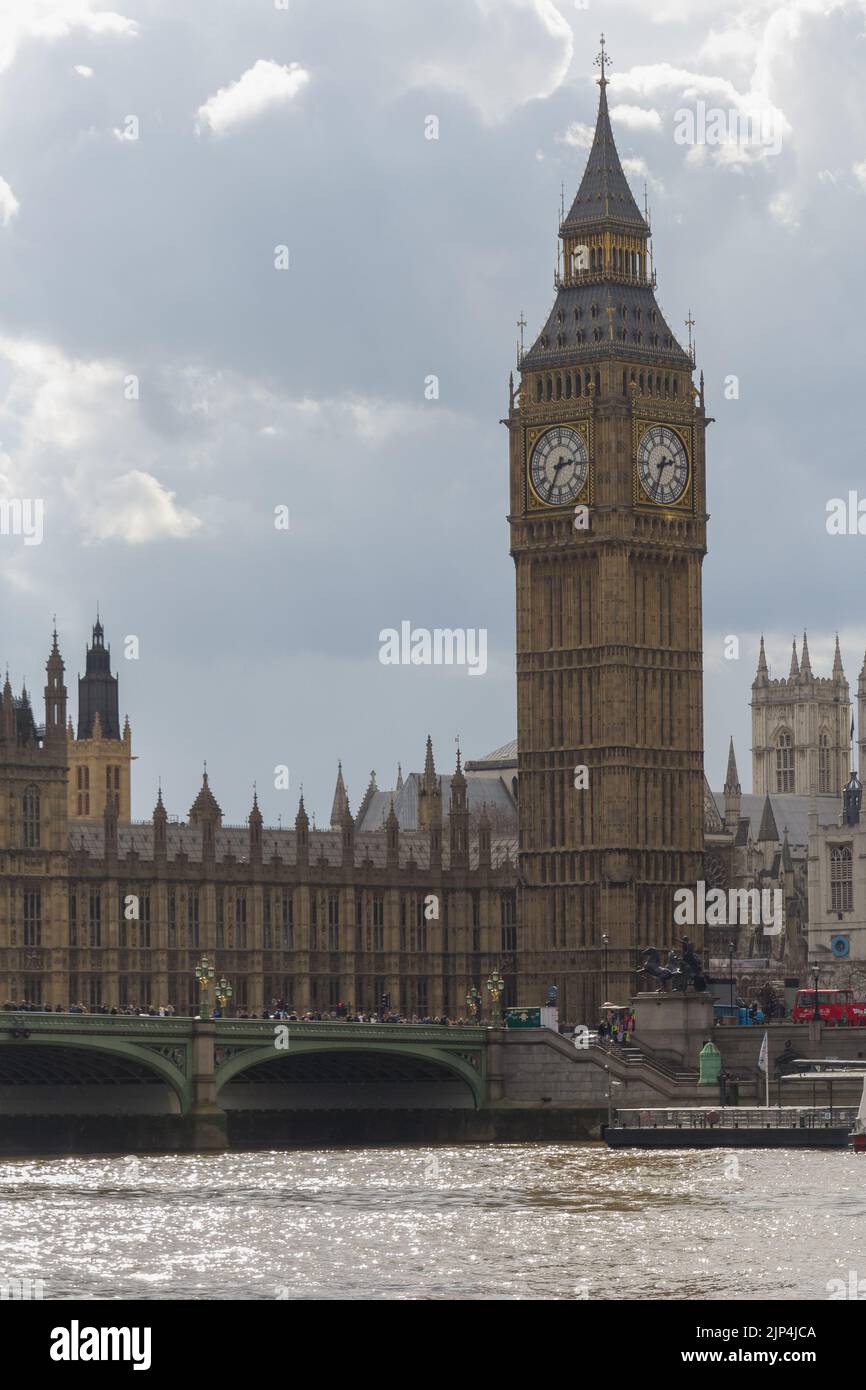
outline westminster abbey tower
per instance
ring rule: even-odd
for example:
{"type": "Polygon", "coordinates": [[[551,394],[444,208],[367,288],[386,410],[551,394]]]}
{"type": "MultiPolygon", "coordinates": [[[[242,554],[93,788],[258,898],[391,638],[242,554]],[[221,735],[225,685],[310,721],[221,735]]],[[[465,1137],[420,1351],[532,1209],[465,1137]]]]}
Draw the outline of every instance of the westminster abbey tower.
{"type": "Polygon", "coordinates": [[[692,388],[693,357],[676,340],[656,304],[647,219],[640,212],[622,170],[609,123],[603,48],[598,118],[584,178],[560,229],[561,255],[554,306],[535,343],[520,359],[521,382],[509,414],[511,551],[516,569],[519,801],[520,965],[522,998],[542,998],[545,986],[556,982],[563,1016],[594,1019],[604,998],[627,1004],[642,948],[673,941],[672,894],[702,877],[703,822],[701,565],[706,546],[703,395],[692,388]]]}

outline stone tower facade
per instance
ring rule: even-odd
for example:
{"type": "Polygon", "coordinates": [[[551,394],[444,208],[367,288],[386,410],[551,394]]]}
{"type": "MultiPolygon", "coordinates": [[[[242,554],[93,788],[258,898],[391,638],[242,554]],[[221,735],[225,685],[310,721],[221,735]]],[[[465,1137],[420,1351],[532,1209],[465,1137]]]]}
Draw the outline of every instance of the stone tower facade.
{"type": "Polygon", "coordinates": [[[21,994],[34,999],[58,986],[67,973],[67,920],[69,847],[67,826],[66,693],[63,663],[55,634],[47,664],[44,728],[36,725],[27,692],[15,698],[7,676],[0,706],[0,789],[5,810],[0,822],[0,948],[0,980],[19,980],[21,994]]]}
{"type": "Polygon", "coordinates": [[[121,732],[119,717],[119,678],[111,673],[110,647],[105,644],[103,627],[98,617],[93,629],[91,645],[87,648],[85,674],[78,679],[79,700],[77,738],[70,720],[67,735],[69,775],[68,786],[68,815],[72,821],[101,820],[110,800],[120,821],[128,823],[131,818],[131,771],[132,753],[131,730],[127,719],[121,732]]]}
{"type": "Polygon", "coordinates": [[[703,395],[692,388],[693,357],[679,345],[656,303],[649,247],[650,229],[626,182],[610,127],[602,50],[599,107],[593,143],[578,194],[561,225],[562,263],[554,306],[534,345],[520,359],[521,382],[509,411],[511,552],[516,569],[519,782],[520,996],[534,1001],[555,983],[563,1017],[591,1020],[605,996],[622,1004],[633,991],[641,947],[673,942],[672,892],[702,877],[703,825],[701,566],[706,547],[703,395]]]}
{"type": "Polygon", "coordinates": [[[866,655],[859,674],[857,696],[857,730],[858,752],[858,770],[860,781],[866,785],[864,781],[866,777],[866,655]]]}
{"type": "MultiPolygon", "coordinates": [[[[762,636],[757,671],[752,687],[752,756],[753,792],[758,795],[787,793],[840,797],[850,774],[850,732],[852,708],[837,636],[831,677],[816,677],[812,670],[806,632],[799,659],[794,641],[788,677],[771,680],[762,636]]],[[[863,707],[866,703],[866,682],[862,673],[858,691],[861,769],[863,756],[863,707]]]]}

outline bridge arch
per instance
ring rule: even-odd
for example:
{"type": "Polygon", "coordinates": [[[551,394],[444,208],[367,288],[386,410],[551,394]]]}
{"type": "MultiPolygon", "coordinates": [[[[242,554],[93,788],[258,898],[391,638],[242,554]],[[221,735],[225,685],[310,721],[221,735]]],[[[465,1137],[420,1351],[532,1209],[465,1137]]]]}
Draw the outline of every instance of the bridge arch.
{"type": "Polygon", "coordinates": [[[233,1053],[214,1069],[218,1104],[223,1089],[252,1069],[278,1065],[284,1076],[291,1075],[293,1062],[318,1058],[335,1063],[341,1061],[362,1068],[366,1058],[372,1070],[388,1060],[396,1064],[395,1073],[408,1063],[408,1071],[414,1066],[419,1077],[426,1071],[428,1077],[432,1068],[441,1075],[443,1080],[458,1080],[468,1089],[473,1109],[478,1110],[484,1103],[484,1081],[478,1071],[463,1057],[450,1050],[417,1043],[380,1042],[348,1039],[344,1042],[333,1042],[291,1038],[289,1048],[285,1050],[276,1049],[273,1041],[265,1046],[247,1048],[233,1053]]]}
{"type": "Polygon", "coordinates": [[[187,1113],[191,1106],[191,1086],[187,1075],[188,1059],[186,1049],[180,1046],[176,1049],[182,1060],[182,1069],[163,1052],[116,1037],[90,1037],[80,1033],[69,1037],[28,1031],[25,1026],[20,1030],[28,1035],[16,1038],[0,1035],[0,1086],[17,1072],[19,1080],[10,1084],[27,1084],[22,1078],[29,1071],[33,1077],[33,1085],[49,1084],[54,1061],[58,1085],[75,1084],[76,1060],[81,1079],[76,1083],[83,1085],[101,1075],[106,1089],[125,1080],[134,1081],[139,1069],[163,1082],[178,1103],[180,1113],[187,1113]],[[112,1078],[109,1064],[112,1059],[119,1063],[116,1077],[112,1078]],[[88,1059],[96,1063],[90,1076],[86,1076],[88,1059]]]}

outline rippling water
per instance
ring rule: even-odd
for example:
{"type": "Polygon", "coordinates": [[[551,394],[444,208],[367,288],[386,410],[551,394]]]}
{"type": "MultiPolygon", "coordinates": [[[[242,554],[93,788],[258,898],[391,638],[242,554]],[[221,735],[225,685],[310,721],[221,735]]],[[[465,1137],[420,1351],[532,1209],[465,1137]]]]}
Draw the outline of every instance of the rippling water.
{"type": "Polygon", "coordinates": [[[827,1298],[827,1280],[866,1274],[866,1159],[845,1152],[803,1153],[788,1151],[622,1153],[597,1145],[486,1145],[437,1148],[246,1152],[207,1156],[102,1157],[0,1161],[0,1277],[43,1278],[46,1298],[347,1299],[754,1299],[827,1298]]]}

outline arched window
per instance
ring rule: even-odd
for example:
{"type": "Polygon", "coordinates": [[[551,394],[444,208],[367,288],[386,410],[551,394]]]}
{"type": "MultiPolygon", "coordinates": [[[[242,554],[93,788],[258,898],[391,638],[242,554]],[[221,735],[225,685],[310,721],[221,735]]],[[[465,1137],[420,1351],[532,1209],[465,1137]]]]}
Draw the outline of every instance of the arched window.
{"type": "Polygon", "coordinates": [[[830,740],[827,733],[823,732],[819,737],[819,793],[832,794],[833,790],[831,778],[830,740]]]}
{"type": "Polygon", "coordinates": [[[794,757],[792,737],[789,733],[783,732],[778,736],[776,750],[776,790],[781,793],[794,791],[794,757]]]}
{"type": "Polygon", "coordinates": [[[23,800],[23,843],[25,848],[38,848],[40,844],[40,798],[38,790],[35,786],[30,786],[25,789],[23,800]]]}
{"type": "Polygon", "coordinates": [[[600,372],[596,369],[595,376],[595,392],[598,397],[601,393],[601,379],[600,372]]]}
{"type": "Polygon", "coordinates": [[[80,766],[77,770],[77,814],[81,817],[88,817],[90,813],[90,787],[89,768],[80,766]]]}
{"type": "Polygon", "coordinates": [[[830,874],[831,910],[839,912],[851,911],[853,903],[852,862],[851,846],[835,846],[830,852],[830,874]]]}
{"type": "Polygon", "coordinates": [[[561,376],[557,375],[556,380],[556,399],[558,400],[562,398],[562,380],[561,376]]]}
{"type": "Polygon", "coordinates": [[[546,396],[547,400],[551,400],[553,396],[553,384],[552,377],[547,377],[546,384],[546,396]]]}
{"type": "Polygon", "coordinates": [[[543,382],[541,377],[538,377],[536,385],[536,398],[538,402],[541,402],[543,398],[543,382]]]}

